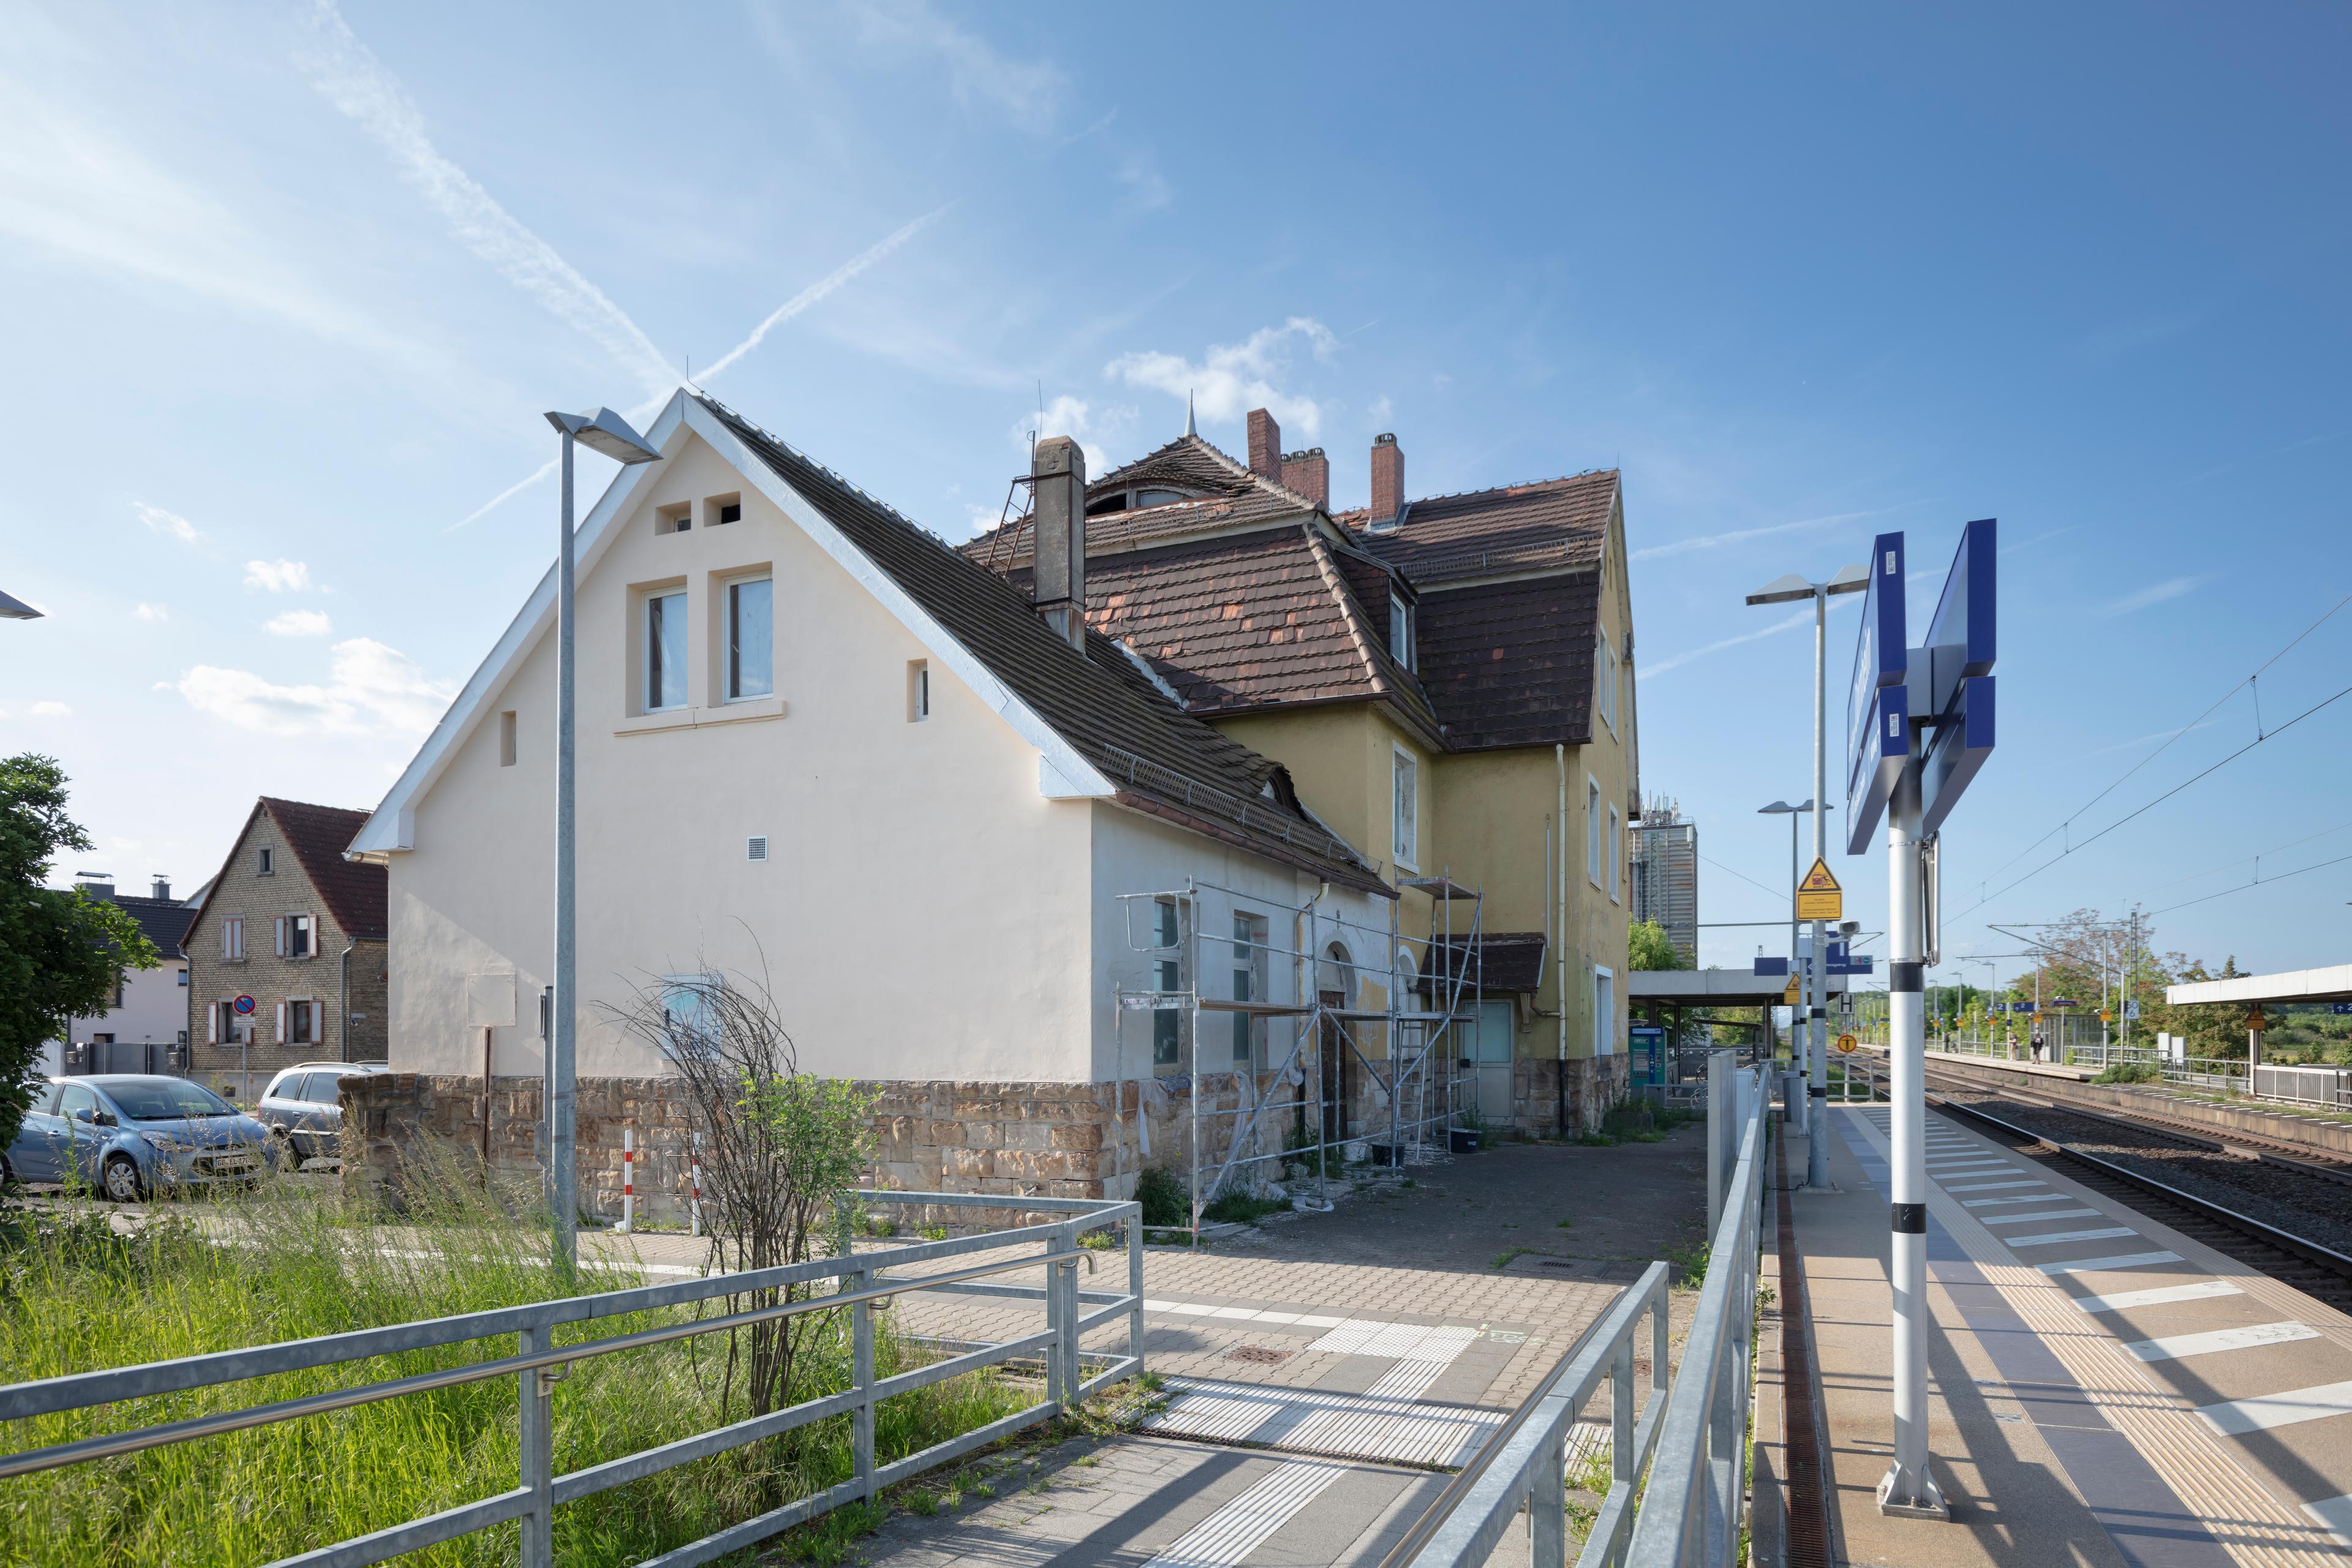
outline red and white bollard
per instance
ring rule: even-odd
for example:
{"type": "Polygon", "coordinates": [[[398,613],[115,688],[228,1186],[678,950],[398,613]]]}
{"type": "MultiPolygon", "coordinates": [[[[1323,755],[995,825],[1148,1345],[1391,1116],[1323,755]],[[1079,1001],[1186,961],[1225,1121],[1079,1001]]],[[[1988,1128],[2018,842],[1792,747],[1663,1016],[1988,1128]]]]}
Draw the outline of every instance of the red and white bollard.
{"type": "Polygon", "coordinates": [[[701,1184],[699,1152],[702,1140],[700,1132],[693,1134],[691,1159],[691,1200],[690,1204],[691,1235],[698,1237],[701,1235],[701,1184]]]}
{"type": "Polygon", "coordinates": [[[623,1216],[615,1230],[625,1234],[633,1231],[635,1205],[634,1180],[635,1152],[633,1129],[625,1128],[623,1157],[624,1166],[623,1216]]]}

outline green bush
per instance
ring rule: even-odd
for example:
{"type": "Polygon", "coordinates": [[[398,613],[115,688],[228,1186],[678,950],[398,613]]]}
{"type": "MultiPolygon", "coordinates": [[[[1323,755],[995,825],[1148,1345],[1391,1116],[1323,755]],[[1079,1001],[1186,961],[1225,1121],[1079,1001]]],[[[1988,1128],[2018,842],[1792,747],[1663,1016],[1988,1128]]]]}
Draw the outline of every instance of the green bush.
{"type": "Polygon", "coordinates": [[[1223,1194],[1203,1208],[1202,1220],[1213,1223],[1253,1223],[1268,1215],[1288,1209],[1286,1200],[1254,1197],[1237,1190],[1232,1190],[1223,1194]]]}
{"type": "Polygon", "coordinates": [[[1189,1195],[1181,1181],[1166,1167],[1151,1166],[1139,1172],[1135,1194],[1141,1209],[1141,1222],[1148,1227],[1171,1227],[1190,1226],[1189,1195]]]}
{"type": "Polygon", "coordinates": [[[2111,1064],[2090,1081],[2100,1084],[2127,1084],[2162,1082],[2162,1071],[2156,1064],[2143,1061],[2126,1061],[2111,1064]]]}

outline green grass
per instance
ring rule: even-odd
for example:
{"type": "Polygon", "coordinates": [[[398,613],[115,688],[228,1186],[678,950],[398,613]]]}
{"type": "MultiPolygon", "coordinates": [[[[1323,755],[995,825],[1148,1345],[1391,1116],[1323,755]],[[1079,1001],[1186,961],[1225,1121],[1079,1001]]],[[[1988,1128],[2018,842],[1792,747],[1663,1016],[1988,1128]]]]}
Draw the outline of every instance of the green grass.
{"type": "Polygon", "coordinates": [[[1506,1249],[1496,1257],[1490,1263],[1490,1268],[1496,1270],[1505,1269],[1517,1257],[1538,1250],[1530,1247],[1515,1246],[1506,1249]]]}
{"type": "Polygon", "coordinates": [[[1203,1208],[1202,1215],[1203,1221],[1213,1223],[1253,1223],[1269,1215],[1287,1210],[1289,1205],[1286,1200],[1254,1197],[1238,1191],[1229,1191],[1203,1208]]]}
{"type": "Polygon", "coordinates": [[[2162,1082],[2162,1071],[2157,1064],[2141,1061],[2126,1061],[2110,1064],[2089,1081],[2098,1084],[2132,1084],[2162,1082]]]}
{"type": "MultiPolygon", "coordinates": [[[[169,1205],[135,1237],[112,1235],[102,1214],[74,1210],[0,1213],[0,1362],[10,1380],[29,1380],[527,1302],[560,1293],[543,1259],[545,1230],[453,1183],[457,1197],[384,1229],[287,1186],[222,1204],[169,1205]]],[[[271,1560],[504,1491],[517,1484],[517,1380],[509,1375],[0,1483],[12,1563],[160,1564],[195,1568],[271,1560]]],[[[557,1510],[555,1555],[568,1565],[630,1564],[847,1478],[851,1470],[845,1415],[604,1492],[557,1510]]],[[[552,1397],[559,1475],[742,1418],[740,1386],[730,1416],[720,1413],[721,1335],[576,1362],[552,1397]]],[[[27,1448],[513,1353],[512,1336],[11,1423],[6,1446],[27,1448]]],[[[1034,1403],[1032,1394],[988,1371],[890,1399],[877,1411],[877,1456],[885,1463],[1034,1403]]],[[[792,1396],[808,1398],[846,1384],[845,1336],[832,1318],[812,1331],[792,1396]]],[[[786,1556],[824,1564],[841,1562],[852,1538],[872,1528],[839,1510],[781,1544],[786,1556]]],[[[434,1565],[510,1563],[519,1546],[510,1524],[402,1559],[434,1565]]],[[[562,1331],[558,1343],[620,1334],[693,1314],[677,1308],[562,1331]]],[[[919,1363],[920,1352],[900,1346],[882,1313],[876,1358],[883,1375],[919,1363]]],[[[587,1264],[579,1289],[623,1289],[637,1279],[587,1264]]]]}

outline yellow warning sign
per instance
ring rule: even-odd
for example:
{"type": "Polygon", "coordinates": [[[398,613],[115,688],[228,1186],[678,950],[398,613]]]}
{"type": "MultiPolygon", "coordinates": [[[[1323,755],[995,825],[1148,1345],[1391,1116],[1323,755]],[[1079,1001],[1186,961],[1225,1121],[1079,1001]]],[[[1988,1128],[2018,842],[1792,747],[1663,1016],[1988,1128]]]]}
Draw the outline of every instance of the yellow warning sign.
{"type": "Polygon", "coordinates": [[[1850,1054],[1857,1049],[1857,1041],[1853,1034],[1842,1034],[1837,1040],[1837,1047],[1842,1053],[1850,1054]]]}
{"type": "Polygon", "coordinates": [[[1784,1005],[1794,1006],[1799,1005],[1801,999],[1799,977],[1792,974],[1785,988],[1783,997],[1784,1005]]]}
{"type": "Polygon", "coordinates": [[[1818,858],[1799,885],[1795,900],[1795,916],[1801,921],[1839,921],[1843,920],[1842,888],[1823,859],[1818,858]]]}

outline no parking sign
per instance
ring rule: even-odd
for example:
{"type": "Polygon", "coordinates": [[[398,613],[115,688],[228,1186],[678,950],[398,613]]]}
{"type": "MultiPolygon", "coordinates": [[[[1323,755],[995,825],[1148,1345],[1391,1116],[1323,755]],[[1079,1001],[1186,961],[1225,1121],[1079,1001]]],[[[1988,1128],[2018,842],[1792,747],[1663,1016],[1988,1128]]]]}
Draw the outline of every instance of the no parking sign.
{"type": "Polygon", "coordinates": [[[233,999],[232,1005],[234,1011],[239,1015],[251,1015],[257,1009],[255,998],[248,994],[240,994],[233,999]]]}

